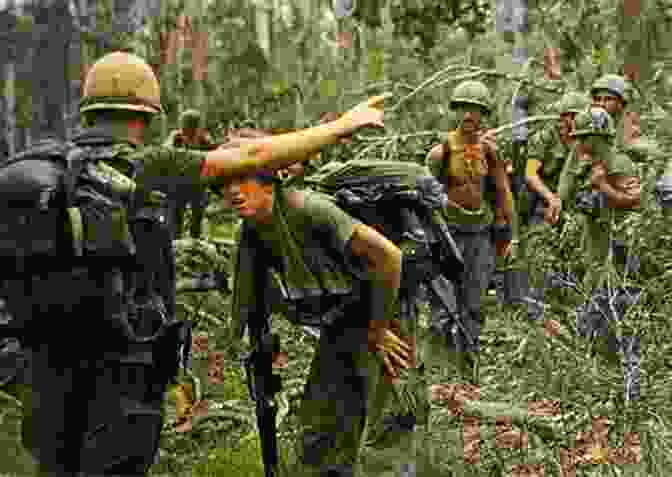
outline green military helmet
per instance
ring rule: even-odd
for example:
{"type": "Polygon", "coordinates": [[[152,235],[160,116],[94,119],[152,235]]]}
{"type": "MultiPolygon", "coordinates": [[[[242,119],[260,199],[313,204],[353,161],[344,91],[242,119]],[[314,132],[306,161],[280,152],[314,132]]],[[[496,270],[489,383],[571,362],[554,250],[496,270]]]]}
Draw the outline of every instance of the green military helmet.
{"type": "Polygon", "coordinates": [[[479,106],[485,109],[488,114],[491,112],[492,107],[490,101],[490,92],[486,85],[479,81],[469,80],[471,81],[465,81],[457,85],[453,91],[450,101],[450,106],[453,110],[461,104],[470,104],[479,106]]]}
{"type": "Polygon", "coordinates": [[[199,110],[193,109],[189,109],[180,114],[180,127],[183,129],[196,129],[201,127],[202,121],[202,116],[199,110]]]}
{"type": "Polygon", "coordinates": [[[556,109],[558,114],[574,113],[578,114],[587,110],[590,105],[590,100],[586,95],[576,92],[567,92],[556,104],[556,109]]]}
{"type": "Polygon", "coordinates": [[[151,67],[139,56],[123,52],[114,52],[101,57],[89,70],[85,80],[80,108],[81,113],[98,110],[123,110],[136,111],[155,114],[164,112],[161,102],[159,83],[151,67]]]}
{"type": "Polygon", "coordinates": [[[615,137],[616,133],[613,120],[605,109],[598,107],[593,107],[588,110],[585,110],[577,115],[575,122],[575,131],[570,134],[574,137],[591,136],[601,136],[609,139],[615,137]]]}
{"type": "Polygon", "coordinates": [[[597,79],[593,84],[591,88],[591,95],[594,96],[600,91],[606,91],[621,98],[622,100],[626,100],[626,80],[621,76],[613,74],[607,74],[597,79]]]}

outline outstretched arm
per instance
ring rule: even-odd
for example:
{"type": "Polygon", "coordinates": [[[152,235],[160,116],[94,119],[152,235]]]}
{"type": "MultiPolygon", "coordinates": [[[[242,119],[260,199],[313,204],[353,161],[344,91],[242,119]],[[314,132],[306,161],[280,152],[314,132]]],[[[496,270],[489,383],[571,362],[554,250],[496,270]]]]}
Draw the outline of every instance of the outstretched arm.
{"type": "Polygon", "coordinates": [[[244,144],[238,148],[220,149],[208,152],[200,174],[207,177],[237,177],[250,175],[262,169],[276,170],[285,168],[317,152],[324,146],[336,143],[340,137],[350,135],[359,128],[370,125],[382,127],[383,113],[381,109],[384,100],[389,95],[380,95],[360,104],[335,121],[296,132],[260,138],[252,143],[244,144]]]}

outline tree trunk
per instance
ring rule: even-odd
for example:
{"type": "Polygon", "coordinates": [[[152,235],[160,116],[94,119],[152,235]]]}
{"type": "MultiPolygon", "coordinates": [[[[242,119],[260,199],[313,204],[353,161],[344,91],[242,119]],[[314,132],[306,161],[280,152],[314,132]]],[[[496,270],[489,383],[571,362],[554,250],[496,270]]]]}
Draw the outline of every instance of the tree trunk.
{"type": "Polygon", "coordinates": [[[7,146],[7,155],[10,156],[16,152],[16,96],[15,88],[16,70],[13,54],[4,66],[5,72],[4,78],[5,82],[4,84],[5,110],[5,123],[6,127],[5,134],[5,138],[7,146]]]}
{"type": "Polygon", "coordinates": [[[519,426],[528,426],[530,430],[546,440],[561,441],[564,437],[563,428],[559,417],[538,417],[530,414],[528,409],[521,408],[517,408],[508,403],[498,402],[490,402],[471,400],[464,400],[462,407],[465,416],[477,417],[485,421],[493,424],[505,420],[510,420],[512,424],[519,426]]]}
{"type": "Polygon", "coordinates": [[[66,136],[64,116],[67,82],[64,66],[67,62],[66,48],[70,40],[72,21],[69,10],[67,0],[55,0],[51,2],[44,1],[36,8],[35,17],[35,39],[34,44],[35,52],[32,77],[33,113],[31,128],[33,137],[37,138],[49,135],[65,140],[66,136]]]}

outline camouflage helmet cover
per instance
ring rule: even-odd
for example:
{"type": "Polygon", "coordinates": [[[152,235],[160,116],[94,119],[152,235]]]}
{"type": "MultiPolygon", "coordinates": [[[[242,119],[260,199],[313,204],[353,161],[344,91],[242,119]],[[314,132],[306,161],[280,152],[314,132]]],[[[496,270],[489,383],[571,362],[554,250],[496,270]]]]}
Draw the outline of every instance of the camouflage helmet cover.
{"type": "Polygon", "coordinates": [[[180,114],[180,127],[184,129],[195,129],[201,127],[202,121],[202,116],[199,110],[193,109],[189,109],[180,114]]]}
{"type": "Polygon", "coordinates": [[[575,113],[580,113],[587,110],[590,105],[590,102],[586,95],[576,92],[567,92],[556,104],[556,110],[558,114],[575,113]]]}
{"type": "Polygon", "coordinates": [[[611,140],[615,135],[614,121],[604,108],[593,107],[588,110],[582,112],[577,115],[575,122],[575,131],[570,135],[576,137],[589,136],[601,136],[611,140]]]}
{"type": "Polygon", "coordinates": [[[626,80],[621,76],[613,74],[608,74],[597,79],[593,84],[591,88],[591,95],[595,95],[598,91],[607,91],[619,97],[625,101],[626,99],[626,80]]]}
{"type": "Polygon", "coordinates": [[[460,104],[470,104],[479,106],[485,109],[487,113],[491,113],[490,92],[486,85],[479,81],[464,81],[456,86],[452,94],[450,101],[450,107],[454,109],[460,104]]]}
{"type": "Polygon", "coordinates": [[[84,83],[82,99],[80,105],[80,112],[100,110],[123,110],[136,111],[155,114],[164,112],[161,102],[159,83],[151,67],[140,57],[129,53],[121,52],[113,52],[102,57],[89,69],[84,83]]]}

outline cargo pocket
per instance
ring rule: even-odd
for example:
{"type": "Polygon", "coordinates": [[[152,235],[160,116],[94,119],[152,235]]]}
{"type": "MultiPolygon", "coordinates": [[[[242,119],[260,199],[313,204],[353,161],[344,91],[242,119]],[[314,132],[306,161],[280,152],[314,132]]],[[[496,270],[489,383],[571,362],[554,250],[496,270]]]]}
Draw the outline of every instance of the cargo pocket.
{"type": "Polygon", "coordinates": [[[134,245],[131,237],[126,210],[123,204],[111,200],[90,188],[78,190],[76,203],[81,213],[84,228],[83,239],[83,248],[85,256],[93,258],[123,258],[134,254],[134,245]]]}

